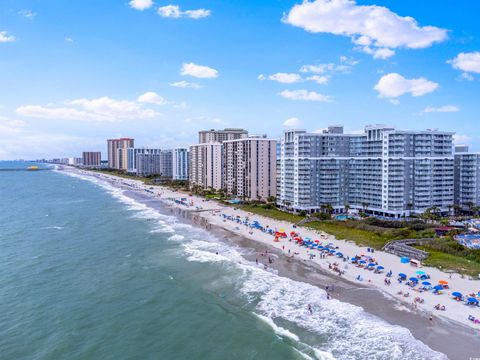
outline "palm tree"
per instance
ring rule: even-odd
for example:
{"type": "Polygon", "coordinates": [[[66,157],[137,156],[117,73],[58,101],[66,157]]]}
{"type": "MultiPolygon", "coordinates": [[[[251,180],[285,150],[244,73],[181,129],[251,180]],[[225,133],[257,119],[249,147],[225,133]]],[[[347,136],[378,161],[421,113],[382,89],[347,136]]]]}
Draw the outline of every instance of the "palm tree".
{"type": "Polygon", "coordinates": [[[345,203],[344,206],[345,213],[349,214],[348,213],[351,207],[350,206],[348,203],[345,203]]]}

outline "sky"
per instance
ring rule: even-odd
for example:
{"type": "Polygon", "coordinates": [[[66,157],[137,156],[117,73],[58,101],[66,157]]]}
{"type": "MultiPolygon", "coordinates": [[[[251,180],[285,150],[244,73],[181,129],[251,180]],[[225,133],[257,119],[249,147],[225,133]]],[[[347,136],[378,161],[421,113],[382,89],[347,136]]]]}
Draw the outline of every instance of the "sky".
{"type": "Polygon", "coordinates": [[[469,144],[472,151],[480,151],[480,131],[478,115],[480,107],[480,27],[477,20],[480,3],[469,0],[446,1],[382,0],[242,0],[191,1],[129,0],[1,0],[0,5],[0,160],[80,156],[82,151],[102,151],[105,158],[106,138],[133,137],[137,147],[171,148],[196,143],[198,130],[241,126],[253,134],[266,134],[271,138],[279,138],[285,129],[298,128],[313,132],[337,124],[345,125],[345,132],[360,133],[367,124],[387,124],[403,130],[421,130],[432,128],[455,132],[456,143],[469,144]]]}

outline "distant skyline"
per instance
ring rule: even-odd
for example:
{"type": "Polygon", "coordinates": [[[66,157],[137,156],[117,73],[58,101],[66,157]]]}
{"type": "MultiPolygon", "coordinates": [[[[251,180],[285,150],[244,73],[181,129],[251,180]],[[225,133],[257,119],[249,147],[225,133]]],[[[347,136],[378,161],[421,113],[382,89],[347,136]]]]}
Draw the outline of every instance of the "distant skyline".
{"type": "Polygon", "coordinates": [[[456,143],[469,144],[472,151],[480,151],[479,109],[480,79],[480,30],[477,19],[480,3],[464,0],[451,3],[434,1],[340,0],[292,1],[211,1],[99,0],[66,1],[2,0],[0,7],[0,159],[80,156],[82,151],[101,151],[106,159],[106,138],[133,137],[136,145],[168,148],[196,143],[198,130],[241,126],[253,134],[265,134],[277,139],[285,128],[301,128],[313,132],[334,124],[345,125],[345,132],[360,132],[366,124],[388,124],[404,130],[438,129],[456,132],[456,143]]]}

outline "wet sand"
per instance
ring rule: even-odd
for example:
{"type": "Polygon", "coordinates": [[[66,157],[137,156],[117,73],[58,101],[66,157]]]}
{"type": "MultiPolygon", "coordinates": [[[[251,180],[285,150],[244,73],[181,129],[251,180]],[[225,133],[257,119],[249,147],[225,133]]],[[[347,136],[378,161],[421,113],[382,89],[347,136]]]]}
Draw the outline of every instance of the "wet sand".
{"type": "Polygon", "coordinates": [[[218,226],[210,224],[206,219],[199,214],[191,211],[186,211],[180,208],[167,206],[161,200],[153,199],[147,195],[129,191],[130,195],[165,214],[172,215],[182,218],[183,222],[208,230],[226,243],[234,244],[248,250],[244,256],[246,260],[254,261],[258,254],[267,250],[274,258],[274,263],[267,266],[276,270],[280,276],[286,277],[297,281],[306,282],[324,289],[329,286],[329,292],[333,298],[359,306],[370,314],[381,318],[391,324],[398,325],[409,329],[415,338],[423,342],[434,350],[444,353],[452,360],[467,360],[480,358],[480,336],[478,332],[461,324],[436,317],[431,322],[425,312],[408,309],[405,304],[385,294],[379,290],[349,281],[326,271],[313,262],[296,259],[292,260],[279,250],[275,248],[244,237],[218,226]]]}

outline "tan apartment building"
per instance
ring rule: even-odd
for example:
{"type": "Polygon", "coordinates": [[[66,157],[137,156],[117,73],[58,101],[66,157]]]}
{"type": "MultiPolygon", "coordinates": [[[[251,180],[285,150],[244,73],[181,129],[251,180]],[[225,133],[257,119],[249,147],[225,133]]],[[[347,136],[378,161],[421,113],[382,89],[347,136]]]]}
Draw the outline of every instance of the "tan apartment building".
{"type": "Polygon", "coordinates": [[[233,128],[227,128],[223,130],[213,130],[215,129],[199,131],[199,144],[209,143],[214,142],[219,143],[223,143],[224,141],[245,138],[248,136],[248,131],[243,129],[233,128]]]}
{"type": "Polygon", "coordinates": [[[134,139],[130,138],[122,138],[118,139],[107,139],[108,168],[117,169],[127,170],[128,166],[127,155],[127,148],[134,148],[134,139]]]}
{"type": "Polygon", "coordinates": [[[212,188],[216,190],[222,189],[222,144],[216,142],[199,144],[190,146],[189,167],[189,174],[190,186],[200,186],[204,189],[212,188]]]}
{"type": "Polygon", "coordinates": [[[223,142],[223,185],[228,194],[246,200],[256,200],[267,201],[269,197],[276,197],[276,140],[269,139],[262,137],[250,137],[233,140],[228,140],[223,142]]]}

